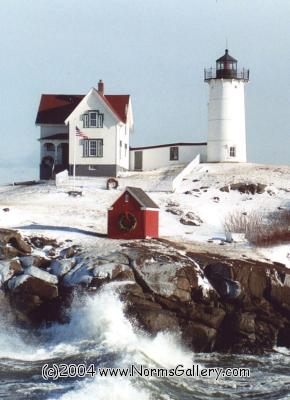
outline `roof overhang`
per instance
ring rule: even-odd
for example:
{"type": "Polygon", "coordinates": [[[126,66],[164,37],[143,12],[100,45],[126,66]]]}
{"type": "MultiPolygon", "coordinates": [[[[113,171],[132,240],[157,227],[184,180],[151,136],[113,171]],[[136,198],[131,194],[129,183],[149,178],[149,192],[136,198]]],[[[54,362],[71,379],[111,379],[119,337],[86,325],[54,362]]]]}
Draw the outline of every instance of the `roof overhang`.
{"type": "MultiPolygon", "coordinates": [[[[150,206],[146,205],[134,192],[130,187],[126,187],[120,195],[108,209],[108,210],[112,210],[117,201],[122,197],[124,193],[128,192],[138,203],[141,207],[141,210],[159,211],[159,207],[150,199],[151,203],[150,206]],[[152,207],[153,204],[153,206],[155,205],[157,207],[152,207]]],[[[146,197],[150,197],[149,196],[143,191],[145,193],[146,197]]],[[[137,188],[135,189],[139,189],[141,188],[137,188]]],[[[132,189],[134,189],[133,187],[132,189]]]]}
{"type": "Polygon", "coordinates": [[[72,112],[66,119],[65,121],[64,121],[67,126],[69,122],[72,117],[77,111],[81,106],[83,102],[85,102],[89,97],[93,95],[94,96],[100,100],[106,109],[113,117],[116,121],[122,125],[124,123],[118,114],[114,111],[112,107],[106,98],[98,92],[95,88],[91,88],[91,89],[88,93],[80,102],[77,106],[72,112]]]}

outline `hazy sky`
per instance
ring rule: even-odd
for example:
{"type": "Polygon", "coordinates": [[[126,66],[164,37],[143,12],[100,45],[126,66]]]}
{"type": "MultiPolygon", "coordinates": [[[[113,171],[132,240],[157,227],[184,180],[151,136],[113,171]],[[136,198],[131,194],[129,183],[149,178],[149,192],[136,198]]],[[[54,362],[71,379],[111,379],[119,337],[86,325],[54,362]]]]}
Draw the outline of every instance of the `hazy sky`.
{"type": "Polygon", "coordinates": [[[34,124],[41,93],[86,93],[102,78],[105,83],[105,92],[109,94],[130,93],[132,97],[135,128],[131,144],[135,146],[180,141],[205,141],[207,133],[207,109],[208,87],[203,81],[203,68],[214,65],[216,59],[223,54],[227,37],[231,55],[238,59],[240,67],[249,67],[251,80],[246,89],[246,116],[248,157],[249,161],[256,162],[290,164],[290,0],[15,0],[0,0],[1,60],[0,69],[1,133],[0,164],[17,163],[21,166],[39,165],[39,130],[34,124]]]}

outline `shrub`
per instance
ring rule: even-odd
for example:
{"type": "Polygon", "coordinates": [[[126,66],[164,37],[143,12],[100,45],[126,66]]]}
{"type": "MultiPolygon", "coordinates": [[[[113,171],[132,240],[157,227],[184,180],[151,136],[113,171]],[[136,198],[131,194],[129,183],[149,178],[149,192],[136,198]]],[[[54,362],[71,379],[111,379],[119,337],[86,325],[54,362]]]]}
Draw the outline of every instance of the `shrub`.
{"type": "Polygon", "coordinates": [[[286,242],[290,242],[290,210],[280,210],[278,211],[272,212],[267,215],[254,211],[248,213],[236,211],[228,215],[225,219],[224,225],[225,231],[230,232],[244,233],[247,240],[251,243],[258,246],[268,246],[286,242]]]}

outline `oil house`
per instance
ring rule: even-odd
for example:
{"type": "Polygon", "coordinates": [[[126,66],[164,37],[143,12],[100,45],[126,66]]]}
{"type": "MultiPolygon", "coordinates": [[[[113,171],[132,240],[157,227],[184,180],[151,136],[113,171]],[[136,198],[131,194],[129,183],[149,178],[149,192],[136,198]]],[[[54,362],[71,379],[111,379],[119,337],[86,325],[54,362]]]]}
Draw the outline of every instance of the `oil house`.
{"type": "Polygon", "coordinates": [[[127,187],[120,197],[116,200],[108,211],[108,237],[114,239],[133,239],[154,238],[158,238],[159,213],[159,209],[155,202],[140,188],[132,187],[127,187]]]}

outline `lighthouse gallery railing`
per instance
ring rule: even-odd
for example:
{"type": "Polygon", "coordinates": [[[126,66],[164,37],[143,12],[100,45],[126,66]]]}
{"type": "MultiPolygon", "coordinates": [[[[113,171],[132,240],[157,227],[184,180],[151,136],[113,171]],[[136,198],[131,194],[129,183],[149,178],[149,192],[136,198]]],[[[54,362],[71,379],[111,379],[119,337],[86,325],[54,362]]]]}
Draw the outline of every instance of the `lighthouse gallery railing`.
{"type": "Polygon", "coordinates": [[[249,69],[241,68],[243,69],[235,69],[237,70],[231,69],[223,69],[217,70],[214,68],[204,69],[204,79],[205,81],[213,79],[238,79],[248,81],[249,79],[249,69]]]}

